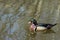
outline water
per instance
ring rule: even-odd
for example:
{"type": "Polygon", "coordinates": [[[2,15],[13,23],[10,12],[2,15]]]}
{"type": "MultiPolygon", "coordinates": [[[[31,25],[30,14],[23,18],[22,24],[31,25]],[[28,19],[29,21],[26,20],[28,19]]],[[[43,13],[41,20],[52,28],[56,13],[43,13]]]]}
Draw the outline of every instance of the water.
{"type": "Polygon", "coordinates": [[[5,0],[0,0],[0,40],[60,40],[60,30],[59,32],[60,28],[60,0],[9,0],[3,1],[5,0]],[[30,32],[29,29],[28,21],[31,17],[32,19],[32,17],[36,19],[37,19],[38,22],[43,23],[52,23],[50,24],[59,23],[50,30],[45,31],[41,31],[34,33],[30,32]]]}

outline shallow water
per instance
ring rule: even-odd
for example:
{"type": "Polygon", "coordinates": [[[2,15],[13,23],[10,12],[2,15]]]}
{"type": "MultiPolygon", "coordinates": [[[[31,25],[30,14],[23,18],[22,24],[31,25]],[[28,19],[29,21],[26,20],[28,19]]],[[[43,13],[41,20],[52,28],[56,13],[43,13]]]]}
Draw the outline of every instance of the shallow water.
{"type": "Polygon", "coordinates": [[[3,1],[5,0],[0,0],[0,40],[60,40],[60,30],[59,32],[60,28],[60,1],[58,0],[49,0],[51,1],[47,0],[39,0],[41,1],[37,0],[32,0],[28,1],[30,0],[24,0],[26,1],[22,0],[17,1],[19,0],[9,0],[3,1]],[[44,31],[40,31],[35,33],[29,31],[29,27],[28,22],[29,19],[33,17],[36,18],[39,23],[51,23],[52,24],[57,23],[56,27],[55,25],[51,30],[44,31]],[[39,2],[37,1],[41,2],[41,4],[36,2],[39,2]],[[41,9],[40,7],[41,5],[41,9]],[[38,4],[40,5],[37,5],[38,4]]]}

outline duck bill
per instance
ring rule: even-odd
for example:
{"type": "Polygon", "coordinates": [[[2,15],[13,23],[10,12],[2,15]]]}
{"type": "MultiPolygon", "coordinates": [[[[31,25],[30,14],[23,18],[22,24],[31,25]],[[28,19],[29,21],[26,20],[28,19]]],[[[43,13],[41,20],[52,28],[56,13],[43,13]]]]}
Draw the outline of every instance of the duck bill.
{"type": "Polygon", "coordinates": [[[31,24],[31,22],[28,22],[28,24],[31,24]]]}

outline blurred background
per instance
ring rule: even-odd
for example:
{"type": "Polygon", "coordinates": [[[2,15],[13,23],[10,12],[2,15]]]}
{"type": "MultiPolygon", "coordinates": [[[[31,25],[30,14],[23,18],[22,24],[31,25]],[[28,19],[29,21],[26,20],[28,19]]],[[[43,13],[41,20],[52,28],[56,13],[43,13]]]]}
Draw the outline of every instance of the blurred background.
{"type": "Polygon", "coordinates": [[[60,0],[0,0],[0,40],[60,40],[60,0]],[[29,28],[28,22],[30,18],[34,18],[40,23],[52,23],[50,24],[59,23],[57,25],[52,28],[52,29],[45,32],[39,32],[32,34],[30,33],[29,28]]]}

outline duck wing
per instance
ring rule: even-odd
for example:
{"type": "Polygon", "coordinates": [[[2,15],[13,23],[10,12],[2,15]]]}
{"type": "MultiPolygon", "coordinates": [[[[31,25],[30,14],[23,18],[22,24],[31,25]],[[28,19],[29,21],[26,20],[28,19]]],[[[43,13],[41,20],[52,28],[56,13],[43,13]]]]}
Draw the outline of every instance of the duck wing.
{"type": "Polygon", "coordinates": [[[39,26],[47,27],[49,24],[43,23],[38,23],[39,26]]]}
{"type": "Polygon", "coordinates": [[[53,24],[49,24],[43,23],[38,23],[39,26],[41,26],[49,28],[54,26],[58,24],[57,23],[53,24]]]}

